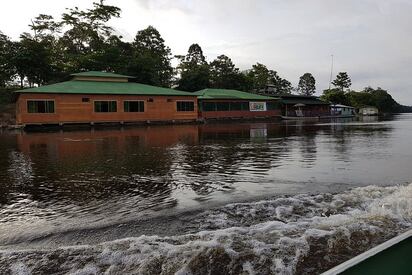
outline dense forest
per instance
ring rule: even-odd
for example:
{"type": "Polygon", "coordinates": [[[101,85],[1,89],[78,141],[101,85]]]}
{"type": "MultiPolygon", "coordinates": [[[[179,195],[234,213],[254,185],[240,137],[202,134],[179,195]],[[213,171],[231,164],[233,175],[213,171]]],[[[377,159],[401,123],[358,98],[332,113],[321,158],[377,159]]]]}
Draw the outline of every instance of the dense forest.
{"type": "MultiPolygon", "coordinates": [[[[136,82],[158,86],[169,87],[191,92],[206,88],[223,88],[275,95],[297,93],[305,95],[313,95],[316,90],[316,81],[311,73],[305,73],[300,77],[298,87],[294,88],[290,82],[280,76],[277,72],[260,63],[256,63],[249,70],[242,71],[224,54],[209,62],[204,55],[200,45],[192,44],[185,55],[173,55],[158,30],[151,26],[139,31],[132,42],[125,42],[108,24],[109,20],[120,17],[121,11],[118,7],[107,5],[102,0],[89,9],[81,10],[77,7],[68,9],[57,19],[45,14],[41,14],[32,20],[29,25],[30,31],[23,33],[18,41],[13,41],[0,30],[0,89],[5,93],[13,89],[51,84],[69,79],[70,73],[93,70],[113,72],[134,76],[136,82]],[[175,57],[179,64],[173,68],[172,61],[175,57]]],[[[369,87],[359,92],[350,90],[351,83],[347,73],[339,73],[333,83],[335,88],[324,91],[322,98],[331,102],[351,105],[358,107],[368,105],[375,106],[383,111],[392,112],[407,111],[411,109],[397,103],[388,92],[380,88],[374,89],[369,87]]],[[[7,99],[11,96],[2,94],[0,101],[7,99]]]]}

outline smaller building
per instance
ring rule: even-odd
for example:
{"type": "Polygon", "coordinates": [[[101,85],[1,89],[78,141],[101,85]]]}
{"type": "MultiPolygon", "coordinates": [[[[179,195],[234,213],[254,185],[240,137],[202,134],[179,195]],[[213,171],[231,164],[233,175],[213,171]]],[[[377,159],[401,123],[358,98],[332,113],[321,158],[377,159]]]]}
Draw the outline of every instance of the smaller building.
{"type": "Polygon", "coordinates": [[[371,106],[367,106],[359,109],[359,114],[365,116],[375,116],[379,114],[379,112],[378,108],[371,106]]]}
{"type": "Polygon", "coordinates": [[[331,110],[331,115],[335,117],[352,117],[356,115],[356,112],[354,107],[339,104],[335,104],[330,106],[331,110]]]}
{"type": "Polygon", "coordinates": [[[204,119],[247,118],[245,119],[268,118],[280,118],[280,109],[278,103],[278,99],[271,97],[269,97],[235,90],[225,89],[204,89],[193,93],[198,96],[199,118],[204,119]]]}
{"type": "Polygon", "coordinates": [[[280,95],[282,118],[287,119],[311,118],[326,117],[331,116],[330,111],[330,104],[321,100],[317,97],[313,96],[293,95],[280,95]]]}

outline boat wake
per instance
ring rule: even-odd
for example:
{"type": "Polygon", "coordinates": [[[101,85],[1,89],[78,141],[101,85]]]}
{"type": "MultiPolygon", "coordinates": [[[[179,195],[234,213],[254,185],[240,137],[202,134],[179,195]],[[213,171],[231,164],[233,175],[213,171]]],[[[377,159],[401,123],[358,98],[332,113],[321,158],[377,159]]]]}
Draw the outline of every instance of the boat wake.
{"type": "Polygon", "coordinates": [[[146,235],[90,245],[67,246],[58,248],[21,250],[12,249],[0,251],[0,274],[48,274],[52,273],[75,274],[123,274],[127,273],[140,274],[317,274],[334,266],[404,231],[412,226],[412,184],[404,186],[380,187],[375,186],[361,187],[337,194],[324,193],[313,195],[306,194],[282,197],[250,203],[234,203],[218,208],[202,212],[185,227],[190,227],[194,233],[163,237],[146,235]]]}

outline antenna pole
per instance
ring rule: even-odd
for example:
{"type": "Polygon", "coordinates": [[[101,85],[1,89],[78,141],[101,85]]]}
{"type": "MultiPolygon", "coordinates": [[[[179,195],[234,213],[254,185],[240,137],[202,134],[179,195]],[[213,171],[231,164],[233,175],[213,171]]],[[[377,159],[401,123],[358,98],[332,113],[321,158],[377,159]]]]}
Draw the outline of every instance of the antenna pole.
{"type": "Polygon", "coordinates": [[[333,71],[333,60],[334,56],[332,53],[331,58],[331,67],[330,76],[329,87],[329,91],[331,88],[332,77],[333,71]]]}

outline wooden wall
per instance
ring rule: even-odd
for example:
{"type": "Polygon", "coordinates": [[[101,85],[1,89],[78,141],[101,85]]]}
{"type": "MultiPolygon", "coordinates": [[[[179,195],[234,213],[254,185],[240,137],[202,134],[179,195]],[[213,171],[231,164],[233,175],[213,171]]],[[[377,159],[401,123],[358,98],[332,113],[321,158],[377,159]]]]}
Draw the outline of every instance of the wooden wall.
{"type": "Polygon", "coordinates": [[[19,95],[16,108],[16,119],[18,124],[56,124],[61,123],[120,122],[158,121],[185,120],[196,120],[198,115],[197,100],[195,96],[142,96],[120,95],[107,95],[65,94],[36,94],[24,93],[19,95]],[[55,113],[28,113],[27,108],[27,100],[55,100],[55,113]],[[117,100],[117,112],[105,113],[94,113],[94,101],[98,100],[117,100]],[[145,105],[145,111],[133,113],[123,111],[124,107],[123,100],[143,100],[145,105]],[[193,112],[177,112],[176,101],[194,101],[195,108],[193,112]],[[90,102],[82,102],[82,98],[90,98],[90,102]],[[149,97],[154,102],[149,102],[149,97]]]}

